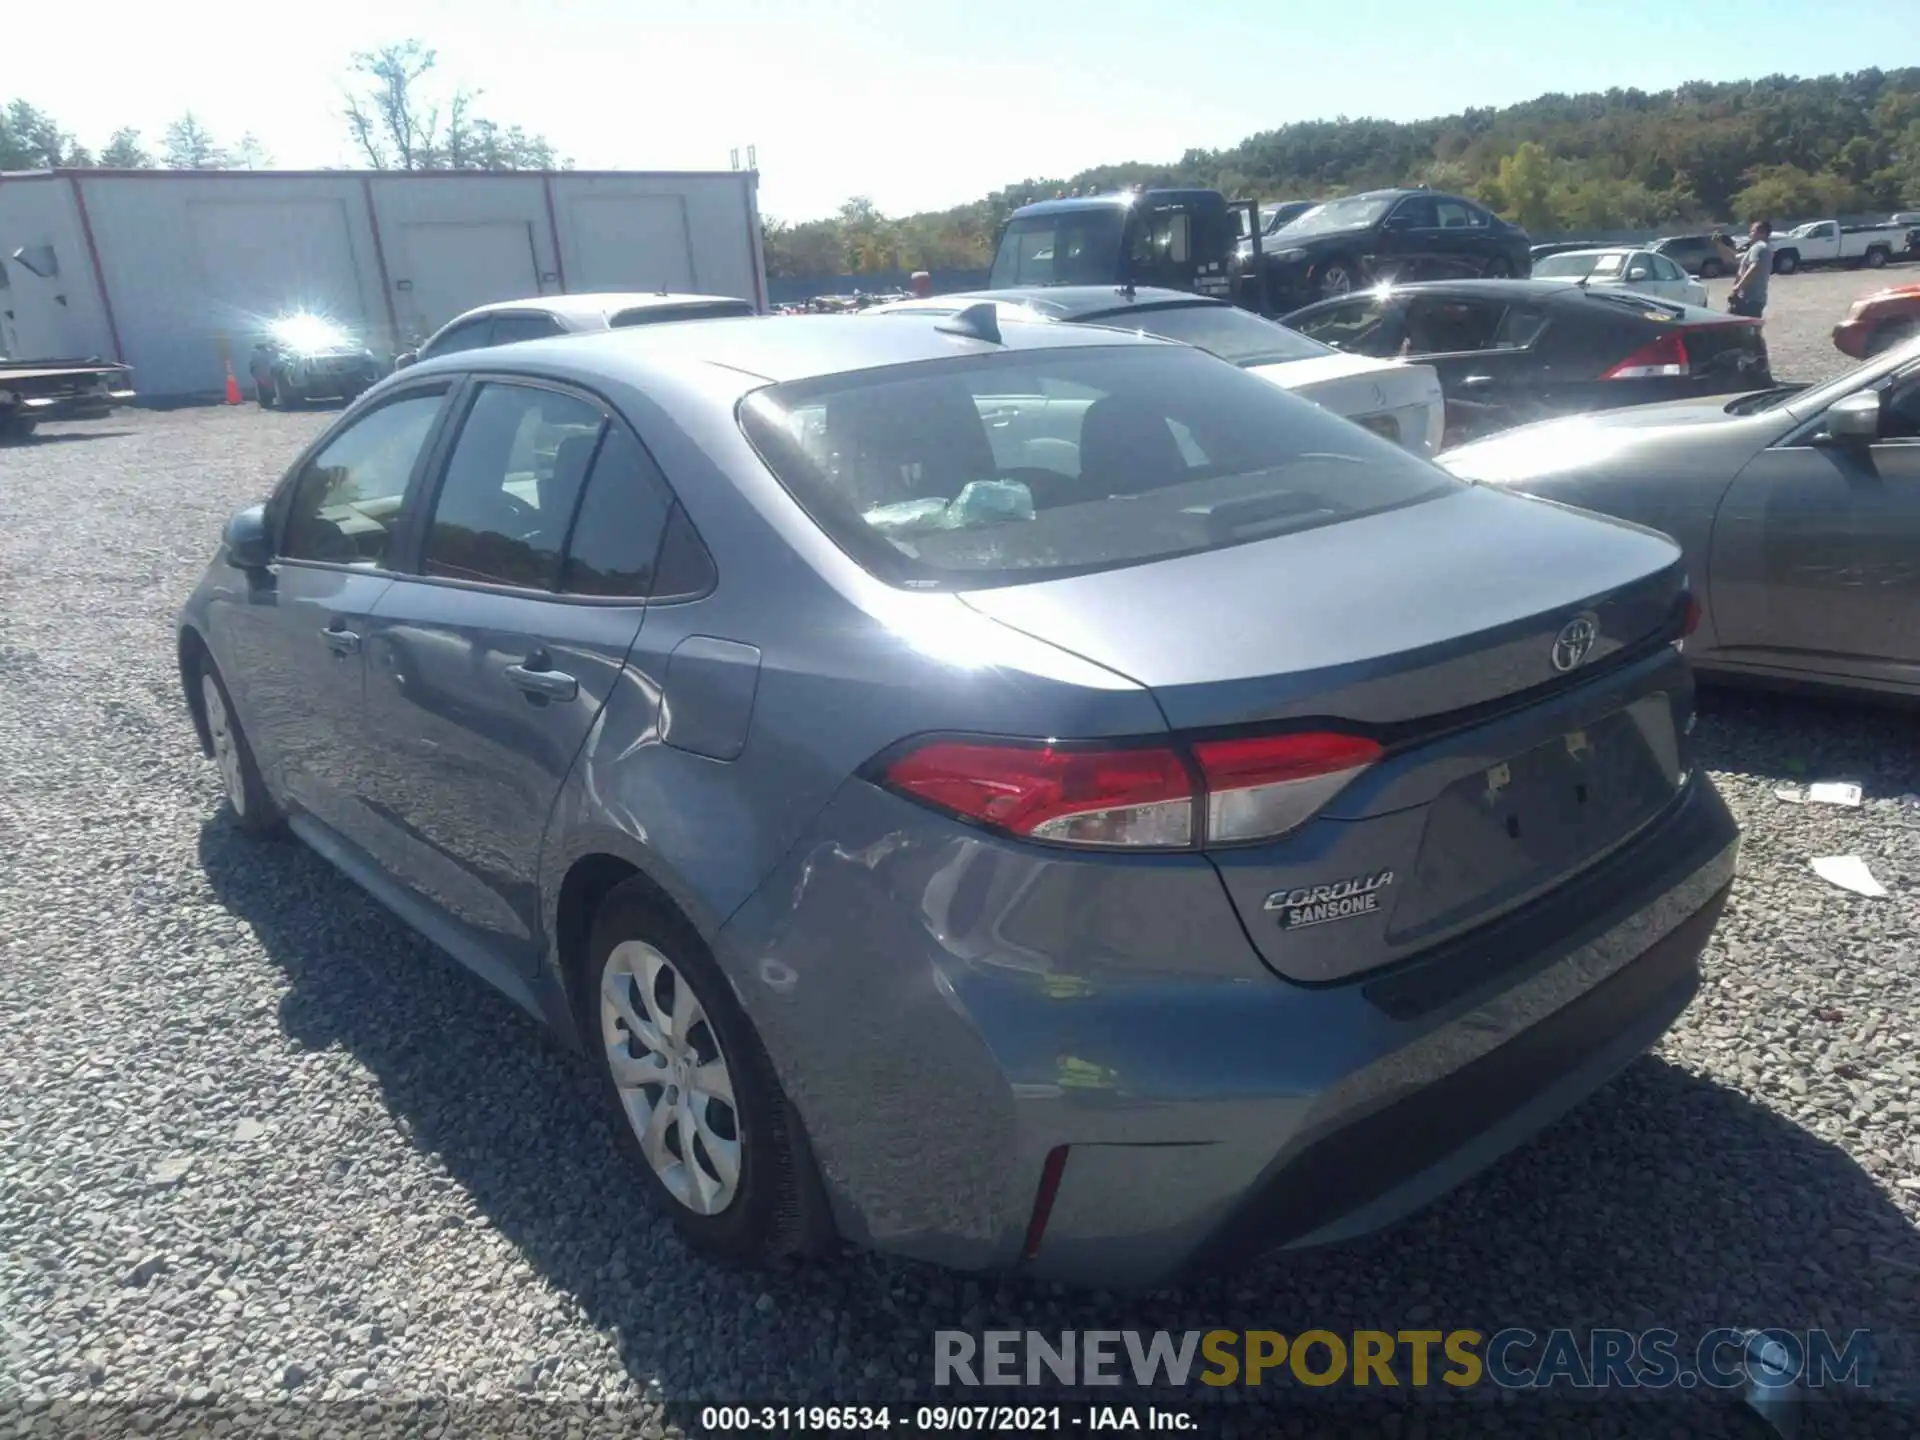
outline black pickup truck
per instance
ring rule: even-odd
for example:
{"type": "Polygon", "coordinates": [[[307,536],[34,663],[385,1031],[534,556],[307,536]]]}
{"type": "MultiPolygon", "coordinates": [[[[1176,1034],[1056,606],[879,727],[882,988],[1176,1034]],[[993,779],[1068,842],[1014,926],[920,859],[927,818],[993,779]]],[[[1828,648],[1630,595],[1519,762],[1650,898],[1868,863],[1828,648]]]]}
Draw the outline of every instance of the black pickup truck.
{"type": "Polygon", "coordinates": [[[75,420],[99,418],[134,399],[129,366],[92,357],[21,360],[0,359],[0,443],[28,438],[41,420],[75,420]]]}
{"type": "Polygon", "coordinates": [[[1010,216],[998,236],[989,285],[994,290],[1052,284],[1159,286],[1225,298],[1264,315],[1280,316],[1307,304],[1387,281],[1528,276],[1531,267],[1528,234],[1472,201],[1421,189],[1389,189],[1348,196],[1318,204],[1269,237],[1259,232],[1259,201],[1228,198],[1213,189],[1136,189],[1109,194],[1060,197],[1023,206],[1010,216]]]}

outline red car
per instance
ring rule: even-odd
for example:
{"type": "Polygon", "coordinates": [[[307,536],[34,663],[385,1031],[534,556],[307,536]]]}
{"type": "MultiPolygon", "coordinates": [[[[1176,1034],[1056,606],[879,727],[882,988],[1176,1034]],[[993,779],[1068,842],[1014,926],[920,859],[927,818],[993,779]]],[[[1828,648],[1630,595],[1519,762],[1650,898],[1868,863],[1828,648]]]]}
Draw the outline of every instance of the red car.
{"type": "Polygon", "coordinates": [[[1833,332],[1835,347],[1851,357],[1863,359],[1876,355],[1920,334],[1920,282],[1884,289],[1857,299],[1833,332]]]}

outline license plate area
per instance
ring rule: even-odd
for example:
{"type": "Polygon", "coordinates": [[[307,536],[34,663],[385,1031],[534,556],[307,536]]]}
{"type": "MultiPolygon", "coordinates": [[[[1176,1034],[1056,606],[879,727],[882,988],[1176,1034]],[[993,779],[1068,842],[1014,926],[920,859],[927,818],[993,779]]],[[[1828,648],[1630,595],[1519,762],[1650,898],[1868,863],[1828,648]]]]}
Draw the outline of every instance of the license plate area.
{"type": "Polygon", "coordinates": [[[1480,919],[1521,902],[1601,858],[1661,812],[1685,783],[1672,709],[1666,694],[1655,694],[1456,782],[1433,801],[1413,879],[1395,906],[1387,938],[1398,944],[1480,919]]]}

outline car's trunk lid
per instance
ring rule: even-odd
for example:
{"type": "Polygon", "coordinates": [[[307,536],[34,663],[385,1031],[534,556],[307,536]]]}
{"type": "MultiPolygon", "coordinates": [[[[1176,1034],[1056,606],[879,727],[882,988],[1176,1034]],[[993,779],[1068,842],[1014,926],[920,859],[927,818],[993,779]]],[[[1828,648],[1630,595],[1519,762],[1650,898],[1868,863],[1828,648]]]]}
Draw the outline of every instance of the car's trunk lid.
{"type": "Polygon", "coordinates": [[[970,606],[1149,686],[1173,731],[1204,734],[1272,728],[1350,731],[1379,740],[1385,754],[1302,828],[1275,840],[1210,850],[1250,937],[1276,971],[1296,980],[1332,980],[1387,964],[1508,911],[1613,851],[1664,808],[1684,781],[1684,718],[1691,710],[1691,681],[1671,648],[1684,582],[1678,549],[1663,536],[1552,504],[1476,489],[1340,525],[1137,568],[965,594],[970,606]],[[1567,631],[1591,625],[1592,646],[1568,667],[1567,631]]]}
{"type": "Polygon", "coordinates": [[[1328,526],[1198,554],[1058,580],[964,592],[970,607],[1131,678],[1152,690],[1173,730],[1192,730],[1329,716],[1368,725],[1396,725],[1487,705],[1558,679],[1551,652],[1560,629],[1590,610],[1598,629],[1586,666],[1642,641],[1671,620],[1683,579],[1679,547],[1655,532],[1546,502],[1471,486],[1428,501],[1328,526]]]}

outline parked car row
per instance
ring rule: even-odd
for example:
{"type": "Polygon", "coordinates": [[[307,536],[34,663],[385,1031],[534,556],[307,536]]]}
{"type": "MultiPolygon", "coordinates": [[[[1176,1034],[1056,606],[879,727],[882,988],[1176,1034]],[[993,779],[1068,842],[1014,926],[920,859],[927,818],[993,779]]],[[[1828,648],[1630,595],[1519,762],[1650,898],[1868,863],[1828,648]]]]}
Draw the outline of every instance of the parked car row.
{"type": "Polygon", "coordinates": [[[1008,222],[990,290],[769,319],[714,297],[562,297],[489,306],[453,321],[353,404],[228,531],[179,622],[180,677],[196,731],[243,829],[290,831],[585,1053],[648,1193],[702,1251],[752,1261],[849,1240],[958,1267],[1150,1285],[1198,1264],[1345,1238],[1393,1221],[1514,1146],[1655,1041],[1687,1004],[1734,870],[1735,824],[1692,759],[1692,670],[1920,695],[1913,546],[1920,541],[1920,344],[1898,291],[1861,300],[1834,335],[1876,357],[1826,387],[1773,386],[1758,323],[1698,305],[1718,246],[1589,246],[1532,262],[1523,235],[1428,191],[1393,191],[1326,202],[1267,232],[1211,191],[1046,201],[1008,222]]]}
{"type": "Polygon", "coordinates": [[[1285,318],[1285,324],[1325,344],[1357,354],[1416,361],[1434,368],[1446,393],[1446,445],[1553,416],[1683,398],[1753,391],[1773,383],[1759,323],[1749,319],[1662,299],[1623,285],[1582,285],[1554,279],[1458,281],[1383,288],[1310,306],[1285,318]]]}

